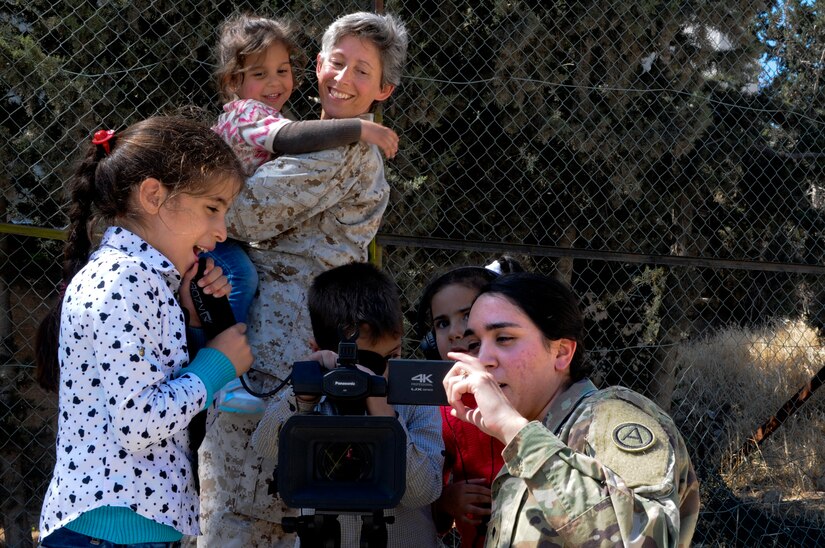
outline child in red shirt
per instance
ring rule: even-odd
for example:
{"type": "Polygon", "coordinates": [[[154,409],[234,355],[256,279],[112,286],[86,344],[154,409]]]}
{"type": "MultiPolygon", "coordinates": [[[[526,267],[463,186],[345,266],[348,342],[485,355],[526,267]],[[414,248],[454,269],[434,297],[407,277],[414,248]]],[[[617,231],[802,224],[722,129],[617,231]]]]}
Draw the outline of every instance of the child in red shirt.
{"type": "MultiPolygon", "coordinates": [[[[445,445],[444,484],[441,496],[433,504],[433,513],[439,533],[446,534],[454,525],[460,535],[462,548],[473,548],[484,545],[487,521],[491,513],[491,483],[503,465],[502,453],[504,446],[500,441],[486,434],[473,425],[451,416],[449,405],[441,408],[443,437],[445,445]]],[[[470,309],[481,288],[502,273],[523,270],[517,262],[506,256],[486,267],[462,267],[451,270],[432,280],[425,289],[419,302],[418,315],[419,329],[424,337],[420,346],[428,359],[447,359],[447,352],[473,352],[473,341],[471,337],[465,337],[466,323],[470,309]]]]}

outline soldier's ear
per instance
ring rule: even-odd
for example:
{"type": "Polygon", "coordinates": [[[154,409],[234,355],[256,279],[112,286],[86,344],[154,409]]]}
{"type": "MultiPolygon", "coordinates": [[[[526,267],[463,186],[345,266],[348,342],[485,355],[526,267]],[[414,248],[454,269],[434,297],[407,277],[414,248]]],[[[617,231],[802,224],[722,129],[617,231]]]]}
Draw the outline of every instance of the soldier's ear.
{"type": "Polygon", "coordinates": [[[576,341],[568,339],[561,339],[555,342],[557,345],[555,356],[554,365],[556,371],[563,372],[569,370],[569,366],[574,356],[577,345],[576,341]]]}
{"type": "Polygon", "coordinates": [[[385,84],[381,86],[381,90],[377,96],[375,97],[375,101],[383,101],[387,99],[393,92],[395,88],[395,86],[391,84],[385,84]]]}
{"type": "Polygon", "coordinates": [[[319,77],[323,66],[324,60],[324,58],[321,53],[318,53],[316,59],[316,78],[318,78],[319,77]]]}

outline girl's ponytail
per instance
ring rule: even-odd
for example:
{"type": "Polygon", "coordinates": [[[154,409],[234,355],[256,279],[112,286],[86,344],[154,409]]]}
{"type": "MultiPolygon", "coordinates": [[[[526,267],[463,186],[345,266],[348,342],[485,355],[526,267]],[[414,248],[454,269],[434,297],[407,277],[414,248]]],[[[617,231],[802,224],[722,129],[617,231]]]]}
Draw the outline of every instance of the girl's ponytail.
{"type": "Polygon", "coordinates": [[[101,155],[100,147],[92,146],[72,177],[67,187],[70,203],[68,211],[69,223],[66,242],[64,246],[63,274],[58,301],[39,325],[36,335],[35,356],[36,368],[35,379],[44,390],[57,392],[59,379],[59,365],[58,354],[61,310],[65,289],[72,277],[87,263],[91,249],[91,226],[95,185],[95,174],[101,155]]]}
{"type": "Polygon", "coordinates": [[[95,176],[99,163],[99,156],[98,147],[91,147],[86,157],[78,167],[74,175],[66,187],[69,198],[67,239],[64,247],[63,282],[68,284],[72,277],[85,265],[88,260],[92,245],[91,236],[94,197],[96,188],[95,181],[95,176]]]}

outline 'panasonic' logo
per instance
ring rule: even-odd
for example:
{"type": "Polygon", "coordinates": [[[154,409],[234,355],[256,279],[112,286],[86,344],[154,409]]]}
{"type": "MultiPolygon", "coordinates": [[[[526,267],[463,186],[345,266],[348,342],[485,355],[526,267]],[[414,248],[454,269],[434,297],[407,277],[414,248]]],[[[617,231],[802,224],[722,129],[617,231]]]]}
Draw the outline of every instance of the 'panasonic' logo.
{"type": "Polygon", "coordinates": [[[340,386],[354,386],[357,384],[356,383],[351,381],[349,382],[339,381],[335,381],[335,385],[340,386]]]}

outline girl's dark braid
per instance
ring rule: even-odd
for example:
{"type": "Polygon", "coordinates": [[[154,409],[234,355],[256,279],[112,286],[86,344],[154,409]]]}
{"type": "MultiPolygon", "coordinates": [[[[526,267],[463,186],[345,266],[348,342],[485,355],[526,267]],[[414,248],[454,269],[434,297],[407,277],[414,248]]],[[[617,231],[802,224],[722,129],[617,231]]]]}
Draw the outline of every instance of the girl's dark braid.
{"type": "Polygon", "coordinates": [[[69,207],[67,212],[69,220],[66,242],[64,246],[63,284],[68,284],[72,278],[87,262],[91,249],[91,223],[93,215],[93,207],[95,187],[95,172],[98,166],[100,155],[94,146],[90,148],[85,157],[78,167],[75,173],[67,185],[67,192],[69,196],[69,207]]]}
{"type": "Polygon", "coordinates": [[[67,239],[64,245],[62,277],[57,304],[51,310],[38,327],[35,356],[37,367],[35,376],[39,385],[49,391],[57,391],[59,379],[59,362],[56,342],[59,338],[60,318],[62,309],[63,293],[67,285],[78,271],[87,263],[91,250],[91,236],[95,187],[95,175],[102,153],[96,146],[90,146],[84,158],[67,184],[67,191],[69,198],[67,239]]]}
{"type": "Polygon", "coordinates": [[[125,179],[122,166],[130,164],[130,158],[123,156],[129,153],[116,148],[118,135],[113,135],[107,142],[109,147],[108,151],[100,146],[91,145],[67,185],[69,200],[68,216],[69,220],[68,235],[64,250],[63,283],[68,284],[72,278],[87,262],[92,249],[92,235],[95,222],[101,219],[112,220],[127,213],[132,186],[127,180],[118,181],[118,178],[125,179]]]}

